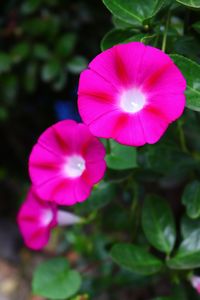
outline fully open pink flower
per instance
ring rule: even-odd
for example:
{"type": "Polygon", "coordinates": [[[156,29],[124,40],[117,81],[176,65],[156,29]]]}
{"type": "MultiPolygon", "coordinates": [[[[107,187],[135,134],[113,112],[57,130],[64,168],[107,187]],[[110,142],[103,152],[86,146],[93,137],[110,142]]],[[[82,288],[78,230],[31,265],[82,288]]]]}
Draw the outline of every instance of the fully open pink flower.
{"type": "Polygon", "coordinates": [[[17,219],[18,224],[26,245],[31,249],[38,250],[44,247],[48,243],[50,236],[51,230],[57,225],[61,226],[70,225],[81,222],[81,218],[69,212],[58,210],[55,204],[50,203],[42,201],[36,194],[32,187],[28,193],[28,194],[26,199],[22,205],[20,209],[18,214],[17,219]]]}
{"type": "Polygon", "coordinates": [[[80,78],[78,103],[79,111],[83,120],[89,127],[92,133],[96,136],[104,138],[112,138],[123,144],[137,146],[143,145],[146,143],[152,144],[158,141],[165,131],[170,123],[180,117],[183,112],[185,104],[185,100],[184,91],[186,87],[186,83],[184,78],[179,70],[168,55],[167,55],[160,50],[150,46],[146,46],[138,41],[126,44],[118,45],[99,54],[90,64],[88,70],[83,71],[80,78]]]}
{"type": "Polygon", "coordinates": [[[25,201],[22,205],[19,211],[17,219],[20,230],[24,239],[26,245],[30,248],[37,250],[43,248],[47,244],[50,237],[51,229],[57,225],[57,211],[56,206],[52,204],[46,203],[38,198],[31,188],[25,201]]]}
{"type": "Polygon", "coordinates": [[[102,179],[106,168],[104,157],[105,157],[105,149],[102,143],[95,137],[91,134],[87,126],[71,120],[66,120],[58,123],[49,128],[41,135],[33,149],[29,161],[29,170],[31,178],[37,193],[43,200],[55,202],[62,205],[72,205],[78,202],[84,201],[90,194],[92,186],[102,179]]]}

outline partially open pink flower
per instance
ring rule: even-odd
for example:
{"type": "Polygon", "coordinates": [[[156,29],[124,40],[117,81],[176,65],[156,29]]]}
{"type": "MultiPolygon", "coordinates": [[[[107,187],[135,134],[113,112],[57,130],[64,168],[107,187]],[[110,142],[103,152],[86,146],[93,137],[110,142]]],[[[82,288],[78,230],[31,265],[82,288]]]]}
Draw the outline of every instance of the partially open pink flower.
{"type": "Polygon", "coordinates": [[[191,279],[191,283],[193,287],[197,292],[199,295],[200,293],[200,277],[198,276],[193,276],[191,279]]]}
{"type": "Polygon", "coordinates": [[[58,210],[55,204],[50,203],[42,201],[36,194],[33,188],[31,188],[28,193],[27,197],[20,209],[18,214],[17,219],[18,224],[26,245],[31,249],[38,250],[44,247],[48,243],[50,236],[51,231],[56,225],[63,226],[68,225],[72,225],[81,222],[81,218],[69,212],[58,210]]]}
{"type": "Polygon", "coordinates": [[[25,243],[28,247],[33,249],[38,250],[42,248],[47,244],[50,237],[51,229],[57,225],[57,210],[55,205],[44,202],[39,199],[34,192],[31,188],[25,201],[22,205],[19,211],[17,219],[20,230],[24,239],[25,243]]]}
{"type": "Polygon", "coordinates": [[[90,194],[92,186],[102,179],[106,168],[106,164],[104,159],[105,155],[105,149],[102,143],[95,137],[91,134],[87,126],[71,120],[66,120],[58,123],[49,128],[41,135],[33,149],[29,161],[29,171],[35,189],[37,193],[43,200],[55,202],[62,205],[72,205],[78,202],[84,201],[90,194]]]}
{"type": "Polygon", "coordinates": [[[180,117],[183,112],[185,104],[185,100],[184,91],[186,87],[185,79],[170,57],[160,50],[150,46],[146,46],[138,41],[126,44],[118,45],[99,54],[90,64],[88,70],[83,71],[80,78],[78,103],[79,111],[83,120],[89,127],[92,133],[96,136],[104,138],[112,138],[123,144],[137,146],[143,145],[146,143],[152,144],[158,141],[165,131],[170,123],[180,117]]]}

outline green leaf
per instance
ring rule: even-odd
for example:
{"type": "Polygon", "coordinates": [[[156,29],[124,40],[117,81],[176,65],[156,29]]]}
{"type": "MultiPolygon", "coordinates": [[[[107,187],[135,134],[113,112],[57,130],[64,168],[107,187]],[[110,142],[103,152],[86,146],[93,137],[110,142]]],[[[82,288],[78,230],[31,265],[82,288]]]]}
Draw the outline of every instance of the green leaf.
{"type": "Polygon", "coordinates": [[[107,205],[110,201],[112,201],[116,194],[116,192],[114,184],[109,183],[102,181],[97,185],[95,186],[89,198],[83,203],[78,204],[75,206],[79,209],[81,209],[81,212],[88,213],[95,211],[93,210],[98,210],[102,208],[107,205]]]}
{"type": "Polygon", "coordinates": [[[69,33],[64,35],[58,40],[56,47],[56,53],[61,56],[64,57],[69,56],[72,52],[75,46],[76,40],[77,39],[75,34],[73,33],[69,33]]]}
{"type": "Polygon", "coordinates": [[[38,66],[36,62],[34,61],[30,61],[30,63],[26,65],[24,77],[23,84],[24,82],[24,86],[26,90],[26,91],[30,93],[34,91],[36,87],[37,83],[37,76],[38,66]]]}
{"type": "Polygon", "coordinates": [[[183,238],[185,239],[194,232],[194,231],[199,229],[200,227],[200,218],[193,220],[195,219],[191,219],[185,215],[184,215],[181,221],[181,233],[183,238]]]}
{"type": "Polygon", "coordinates": [[[175,269],[188,269],[200,267],[200,258],[199,260],[200,254],[200,229],[194,231],[185,239],[184,239],[179,248],[175,256],[169,260],[168,261],[167,263],[170,268],[175,269]]]}
{"type": "Polygon", "coordinates": [[[142,248],[142,247],[130,244],[120,243],[115,245],[114,245],[111,250],[111,256],[114,261],[122,267],[124,267],[129,270],[143,275],[148,275],[156,273],[160,271],[162,267],[162,262],[142,248]]]}
{"type": "Polygon", "coordinates": [[[18,92],[18,83],[17,76],[13,75],[9,73],[8,74],[4,74],[1,79],[1,88],[2,98],[7,105],[11,105],[13,104],[15,99],[18,92]]]}
{"type": "Polygon", "coordinates": [[[101,42],[101,50],[103,51],[117,44],[123,43],[125,40],[133,36],[134,35],[134,31],[132,30],[125,30],[119,29],[115,29],[110,31],[104,36],[104,37],[101,42]]]}
{"type": "Polygon", "coordinates": [[[10,71],[11,67],[11,60],[9,55],[3,52],[0,52],[0,73],[2,73],[10,71]]]}
{"type": "Polygon", "coordinates": [[[178,0],[176,1],[184,5],[194,8],[200,8],[200,0],[178,0]]]}
{"type": "Polygon", "coordinates": [[[186,79],[187,83],[186,97],[187,99],[187,107],[191,109],[196,111],[200,111],[200,75],[199,77],[200,71],[200,65],[193,61],[183,56],[175,54],[172,54],[171,57],[173,59],[175,63],[180,69],[186,79]]]}
{"type": "MultiPolygon", "coordinates": [[[[131,28],[133,24],[130,24],[120,19],[115,16],[113,16],[112,19],[113,23],[116,28],[123,29],[131,28]]],[[[141,27],[142,29],[140,22],[139,22],[136,20],[135,19],[135,23],[134,27],[139,27],[137,28],[141,27]]]]}
{"type": "Polygon", "coordinates": [[[48,81],[47,82],[52,80],[56,78],[59,74],[61,70],[61,65],[59,61],[55,59],[53,59],[51,60],[44,65],[41,71],[41,76],[44,81],[48,81]]]}
{"type": "Polygon", "coordinates": [[[153,195],[146,198],[144,204],[142,215],[142,224],[144,232],[147,238],[152,245],[159,250],[165,252],[169,254],[173,249],[176,237],[175,225],[172,213],[170,208],[166,201],[161,198],[153,195]]]}
{"type": "Polygon", "coordinates": [[[29,0],[25,1],[22,5],[21,9],[22,13],[27,14],[34,13],[40,6],[42,2],[41,0],[29,0]]]}
{"type": "Polygon", "coordinates": [[[34,57],[38,59],[45,60],[49,59],[51,55],[51,54],[48,48],[45,44],[35,44],[33,50],[34,57]]]}
{"type": "Polygon", "coordinates": [[[101,50],[103,51],[117,44],[139,41],[145,43],[143,42],[147,41],[152,38],[156,36],[154,35],[151,36],[147,34],[134,34],[136,33],[132,30],[125,30],[119,29],[115,29],[113,30],[112,30],[105,35],[101,42],[101,50]]]}
{"type": "Polygon", "coordinates": [[[87,67],[87,62],[86,58],[85,58],[81,56],[75,56],[69,60],[67,64],[67,67],[69,71],[75,74],[78,74],[87,67]]]}
{"type": "Polygon", "coordinates": [[[193,181],[193,182],[187,185],[184,191],[182,198],[182,203],[186,206],[187,214],[190,218],[195,219],[199,217],[200,215],[200,182],[196,181],[193,181]]]}
{"type": "Polygon", "coordinates": [[[16,63],[17,63],[25,59],[26,59],[29,54],[30,50],[30,46],[29,44],[25,42],[22,42],[14,46],[11,52],[11,56],[13,61],[16,63]]]}
{"type": "Polygon", "coordinates": [[[112,169],[116,170],[120,170],[131,169],[137,167],[137,152],[136,148],[122,145],[112,140],[108,141],[110,142],[111,153],[107,155],[106,154],[106,158],[107,166],[112,169]]]}
{"type": "Polygon", "coordinates": [[[103,2],[110,11],[117,17],[122,20],[131,24],[135,25],[135,20],[139,22],[139,23],[143,23],[146,19],[148,19],[152,17],[161,9],[164,4],[166,0],[142,0],[144,1],[138,0],[131,1],[129,0],[103,0],[103,2]]]}
{"type": "Polygon", "coordinates": [[[200,33],[200,21],[197,22],[192,25],[192,26],[196,31],[196,32],[200,33]]]}
{"type": "Polygon", "coordinates": [[[36,270],[34,274],[32,286],[33,290],[33,293],[50,299],[66,299],[72,296],[80,289],[81,283],[81,278],[78,272],[69,269],[68,263],[65,258],[54,258],[39,265],[36,270]]]}

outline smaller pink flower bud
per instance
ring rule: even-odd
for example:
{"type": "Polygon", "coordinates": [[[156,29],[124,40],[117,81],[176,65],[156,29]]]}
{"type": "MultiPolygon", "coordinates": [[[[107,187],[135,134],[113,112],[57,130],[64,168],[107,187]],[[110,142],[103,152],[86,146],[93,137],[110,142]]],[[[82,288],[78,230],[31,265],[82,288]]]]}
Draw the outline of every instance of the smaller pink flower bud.
{"type": "Polygon", "coordinates": [[[192,276],[190,280],[193,287],[197,292],[199,295],[200,293],[200,277],[198,276],[192,276]]]}
{"type": "Polygon", "coordinates": [[[51,203],[45,202],[38,197],[32,187],[29,191],[25,200],[20,209],[17,217],[17,221],[26,246],[34,250],[38,250],[41,249],[48,243],[52,229],[58,225],[60,226],[71,225],[82,222],[81,218],[71,213],[64,211],[58,210],[56,205],[51,203]]]}

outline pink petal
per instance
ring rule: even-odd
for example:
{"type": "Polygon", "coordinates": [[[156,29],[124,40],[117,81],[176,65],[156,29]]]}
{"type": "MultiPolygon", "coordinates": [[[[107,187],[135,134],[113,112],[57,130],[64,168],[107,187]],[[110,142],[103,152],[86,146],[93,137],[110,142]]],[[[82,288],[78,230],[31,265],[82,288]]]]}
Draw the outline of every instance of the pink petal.
{"type": "Polygon", "coordinates": [[[55,202],[60,205],[73,205],[76,203],[76,199],[75,192],[74,193],[76,183],[76,179],[72,180],[60,177],[54,178],[46,182],[44,182],[40,185],[34,187],[38,195],[45,201],[55,202]]]}
{"type": "Polygon", "coordinates": [[[100,161],[104,161],[104,158],[106,154],[106,151],[104,146],[97,138],[93,137],[88,145],[89,146],[85,149],[84,156],[84,157],[88,164],[89,163],[94,163],[100,161]]]}
{"type": "Polygon", "coordinates": [[[41,144],[36,144],[33,149],[30,156],[29,161],[29,168],[31,179],[34,184],[40,184],[60,175],[60,166],[63,162],[62,156],[60,156],[56,154],[54,154],[53,150],[51,150],[47,148],[41,144]]]}
{"type": "Polygon", "coordinates": [[[160,50],[150,46],[146,46],[146,50],[143,57],[141,65],[141,70],[139,73],[139,83],[143,88],[145,92],[160,93],[164,94],[167,93],[179,93],[184,91],[186,87],[186,82],[183,76],[172,60],[168,55],[164,53],[160,50]]]}
{"type": "Polygon", "coordinates": [[[90,63],[89,68],[94,71],[100,75],[106,80],[111,83],[119,90],[125,87],[130,87],[137,82],[137,77],[138,69],[140,65],[143,54],[145,50],[145,46],[141,43],[137,42],[133,42],[128,44],[118,45],[113,47],[101,53],[100,55],[96,56],[94,60],[90,63]]]}
{"type": "Polygon", "coordinates": [[[103,178],[106,168],[106,164],[104,160],[100,160],[94,163],[90,162],[87,163],[87,167],[85,173],[84,171],[83,177],[84,181],[86,181],[89,185],[93,185],[97,183],[103,178]],[[97,171],[98,169],[98,173],[97,171]]]}
{"type": "Polygon", "coordinates": [[[171,122],[179,118],[182,114],[184,110],[186,99],[185,100],[185,95],[180,93],[181,94],[172,94],[168,93],[170,94],[156,95],[152,95],[149,99],[149,106],[150,106],[157,109],[158,110],[171,122]]]}
{"type": "Polygon", "coordinates": [[[156,143],[161,137],[164,133],[168,127],[169,121],[159,110],[153,108],[153,107],[148,106],[139,113],[142,124],[143,129],[145,138],[147,143],[152,144],[156,143]]]}
{"type": "Polygon", "coordinates": [[[118,93],[115,88],[100,76],[92,71],[88,70],[82,72],[80,79],[79,86],[79,90],[78,92],[79,96],[78,103],[79,111],[81,115],[86,124],[90,124],[93,121],[98,118],[103,114],[118,109],[118,105],[117,101],[118,93]]]}
{"type": "Polygon", "coordinates": [[[67,121],[62,122],[64,121],[59,122],[45,130],[38,140],[39,145],[40,144],[54,153],[61,156],[62,155],[70,154],[73,150],[74,145],[71,140],[71,136],[73,136],[73,132],[76,128],[76,122],[72,120],[65,120],[67,121]],[[68,139],[70,139],[70,143],[68,143],[68,139]]]}
{"type": "Polygon", "coordinates": [[[133,115],[129,115],[127,118],[127,122],[125,123],[120,127],[120,123],[118,130],[116,130],[115,136],[112,137],[118,142],[125,145],[140,146],[144,145],[146,142],[146,137],[145,137],[142,123],[140,119],[140,117],[139,113],[137,113],[132,116],[133,115]]]}
{"type": "Polygon", "coordinates": [[[115,127],[118,126],[119,121],[120,123],[120,118],[122,114],[119,110],[115,110],[117,111],[113,111],[103,114],[96,119],[92,122],[90,123],[89,127],[92,133],[96,136],[98,136],[102,138],[112,138],[114,133],[115,133],[115,127]]]}
{"type": "Polygon", "coordinates": [[[36,195],[32,188],[31,188],[24,203],[22,205],[19,211],[17,218],[18,224],[21,232],[23,236],[25,242],[27,246],[35,250],[38,250],[44,247],[47,243],[49,239],[51,229],[57,225],[57,210],[55,206],[51,204],[42,202],[36,195]],[[46,222],[45,217],[46,219],[46,213],[51,214],[50,219],[46,222]]]}

